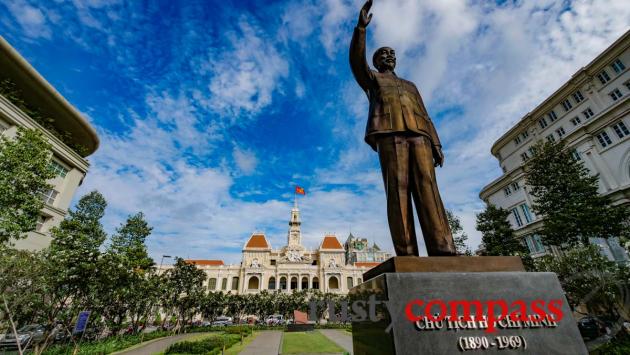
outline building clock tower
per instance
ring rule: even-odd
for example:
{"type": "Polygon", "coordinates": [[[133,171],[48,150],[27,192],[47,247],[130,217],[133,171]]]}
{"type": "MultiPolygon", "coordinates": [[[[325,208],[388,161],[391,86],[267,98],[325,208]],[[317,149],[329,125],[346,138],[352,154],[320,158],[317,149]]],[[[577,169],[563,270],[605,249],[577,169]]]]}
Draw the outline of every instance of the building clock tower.
{"type": "Polygon", "coordinates": [[[301,246],[301,234],[300,227],[301,223],[300,216],[300,212],[297,203],[297,197],[294,202],[294,205],[291,211],[291,217],[289,223],[288,239],[287,244],[290,247],[301,246]]]}
{"type": "Polygon", "coordinates": [[[305,249],[301,242],[301,232],[300,227],[301,223],[300,216],[300,212],[297,203],[297,197],[294,202],[294,205],[291,211],[291,217],[289,221],[289,229],[287,239],[287,245],[282,250],[283,260],[288,262],[299,263],[309,262],[311,259],[309,255],[305,255],[305,249]]]}

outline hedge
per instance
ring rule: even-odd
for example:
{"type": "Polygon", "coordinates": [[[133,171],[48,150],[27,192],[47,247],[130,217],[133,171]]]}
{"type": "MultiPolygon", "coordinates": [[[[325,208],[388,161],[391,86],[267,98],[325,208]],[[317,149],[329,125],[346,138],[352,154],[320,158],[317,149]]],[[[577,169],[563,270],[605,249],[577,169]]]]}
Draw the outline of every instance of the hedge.
{"type": "Polygon", "coordinates": [[[220,354],[222,351],[224,346],[228,348],[241,341],[241,336],[238,334],[227,334],[225,335],[216,335],[195,341],[184,341],[173,344],[167,348],[164,354],[206,354],[211,355],[220,354]]]}

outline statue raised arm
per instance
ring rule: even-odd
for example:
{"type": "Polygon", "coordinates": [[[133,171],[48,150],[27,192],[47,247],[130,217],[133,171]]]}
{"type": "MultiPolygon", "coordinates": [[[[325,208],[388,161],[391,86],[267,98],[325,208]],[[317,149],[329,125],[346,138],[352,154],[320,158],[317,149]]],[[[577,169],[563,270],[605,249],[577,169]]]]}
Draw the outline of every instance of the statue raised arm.
{"type": "Polygon", "coordinates": [[[434,167],[443,165],[444,159],[442,146],[432,121],[426,109],[419,91],[413,83],[397,76],[394,70],[396,66],[396,51],[389,47],[382,47],[376,50],[372,58],[372,62],[376,70],[370,68],[366,58],[366,29],[372,18],[370,11],[373,1],[369,0],[361,8],[350,46],[349,57],[352,72],[357,82],[366,94],[369,104],[365,141],[378,153],[386,191],[389,226],[397,256],[419,255],[413,221],[412,196],[416,207],[429,256],[455,255],[455,248],[435,179],[434,167]]]}

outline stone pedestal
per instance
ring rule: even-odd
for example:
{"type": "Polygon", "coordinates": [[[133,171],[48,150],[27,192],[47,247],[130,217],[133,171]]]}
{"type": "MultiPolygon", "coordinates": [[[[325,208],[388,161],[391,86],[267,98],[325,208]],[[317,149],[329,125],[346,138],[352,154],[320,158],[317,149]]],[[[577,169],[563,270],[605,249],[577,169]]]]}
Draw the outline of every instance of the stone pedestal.
{"type": "Polygon", "coordinates": [[[552,273],[534,273],[524,272],[520,259],[495,257],[485,260],[486,257],[445,257],[419,258],[415,261],[405,257],[391,260],[365,273],[367,281],[351,290],[350,302],[357,301],[367,310],[365,317],[353,316],[353,346],[355,355],[372,354],[453,354],[474,352],[508,354],[588,354],[556,275],[552,273]],[[502,304],[507,308],[507,314],[523,310],[534,317],[525,321],[506,318],[490,323],[488,317],[501,318],[502,304]],[[453,308],[457,316],[463,316],[465,302],[470,308],[471,321],[464,321],[459,318],[450,318],[453,308]],[[553,317],[557,321],[539,317],[536,308],[553,317]],[[482,316],[476,319],[478,305],[482,316]],[[446,272],[438,272],[440,264],[446,272]],[[483,273],[484,267],[493,271],[483,273]],[[556,318],[560,312],[563,318],[556,318]],[[428,305],[430,312],[425,312],[428,305]]]}
{"type": "Polygon", "coordinates": [[[417,272],[466,272],[525,271],[524,267],[520,258],[516,256],[486,256],[482,257],[472,256],[434,257],[398,256],[389,259],[377,266],[369,270],[363,274],[363,280],[368,280],[384,273],[417,272]]]}

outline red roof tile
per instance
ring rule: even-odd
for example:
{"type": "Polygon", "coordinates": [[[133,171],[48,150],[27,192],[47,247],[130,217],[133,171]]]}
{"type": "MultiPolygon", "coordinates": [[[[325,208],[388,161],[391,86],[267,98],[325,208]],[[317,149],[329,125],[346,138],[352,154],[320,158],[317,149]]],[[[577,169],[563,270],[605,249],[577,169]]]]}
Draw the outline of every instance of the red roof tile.
{"type": "Polygon", "coordinates": [[[250,237],[250,238],[248,242],[246,243],[245,248],[261,248],[266,249],[270,248],[270,246],[265,237],[263,234],[255,234],[250,237]]]}
{"type": "Polygon", "coordinates": [[[332,235],[328,235],[324,237],[324,239],[321,244],[320,249],[339,249],[343,250],[343,247],[336,237],[336,236],[332,235]]]}

